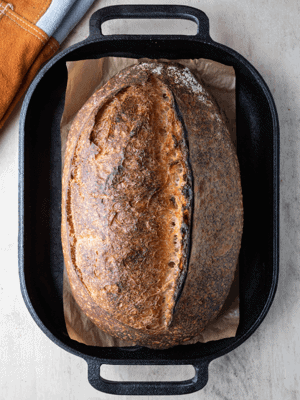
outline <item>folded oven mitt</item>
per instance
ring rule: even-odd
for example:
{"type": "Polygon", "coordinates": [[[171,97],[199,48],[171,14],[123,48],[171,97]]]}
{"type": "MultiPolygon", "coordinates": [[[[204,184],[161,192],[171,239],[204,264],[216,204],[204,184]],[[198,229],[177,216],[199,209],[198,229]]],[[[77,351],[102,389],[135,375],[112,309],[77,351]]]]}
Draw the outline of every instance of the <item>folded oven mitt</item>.
{"type": "Polygon", "coordinates": [[[43,64],[51,58],[57,51],[62,42],[73,28],[79,22],[95,0],[12,0],[10,3],[0,0],[0,122],[0,129],[21,97],[25,92],[33,79],[43,64]]]}

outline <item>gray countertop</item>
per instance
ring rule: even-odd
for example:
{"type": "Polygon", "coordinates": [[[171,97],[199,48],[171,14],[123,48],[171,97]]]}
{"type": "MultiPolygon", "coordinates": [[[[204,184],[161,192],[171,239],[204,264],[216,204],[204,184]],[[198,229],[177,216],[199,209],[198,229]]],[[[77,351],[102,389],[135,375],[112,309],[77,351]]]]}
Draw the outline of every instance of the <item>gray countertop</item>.
{"type": "MultiPolygon", "coordinates": [[[[61,50],[88,37],[88,21],[94,11],[105,6],[119,4],[181,4],[201,8],[210,18],[210,32],[213,39],[239,52],[260,72],[273,94],[279,116],[281,134],[280,161],[280,273],[278,289],[271,309],[260,327],[245,343],[230,353],[210,363],[208,384],[201,392],[177,397],[182,399],[229,400],[253,399],[270,400],[300,400],[300,192],[299,185],[300,163],[300,47],[300,2],[296,0],[237,0],[145,1],[96,0],[93,6],[63,44],[61,50]]],[[[17,252],[18,230],[18,125],[21,106],[20,101],[0,132],[0,258],[1,262],[0,287],[0,399],[44,400],[61,399],[91,400],[115,398],[119,397],[98,392],[89,385],[87,378],[87,365],[83,360],[64,351],[47,338],[37,326],[29,314],[22,299],[19,285],[17,252]]],[[[102,371],[105,377],[118,380],[145,379],[155,380],[168,379],[188,379],[191,375],[192,367],[128,367],[108,366],[102,371]]],[[[149,33],[149,29],[157,29],[162,33],[178,31],[185,33],[195,32],[191,27],[193,23],[178,21],[172,24],[138,22],[129,24],[124,21],[112,22],[106,26],[106,33],[149,33]]]]}

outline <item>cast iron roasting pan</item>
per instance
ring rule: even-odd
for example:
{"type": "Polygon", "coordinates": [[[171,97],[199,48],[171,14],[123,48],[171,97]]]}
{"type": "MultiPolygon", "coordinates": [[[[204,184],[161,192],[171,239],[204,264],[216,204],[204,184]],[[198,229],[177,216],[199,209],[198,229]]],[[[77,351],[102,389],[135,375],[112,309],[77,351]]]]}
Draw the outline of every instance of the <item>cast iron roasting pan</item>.
{"type": "Polygon", "coordinates": [[[62,51],[43,67],[29,88],[21,110],[19,148],[19,272],[22,295],[32,317],[45,334],[55,343],[67,351],[85,359],[88,365],[88,380],[93,387],[102,392],[121,395],[176,395],[194,392],[203,388],[208,380],[208,367],[210,362],[238,347],[257,329],[268,312],[275,294],[278,278],[279,240],[279,127],[277,114],[273,98],[263,78],[249,62],[235,51],[212,40],[209,34],[209,20],[205,13],[195,8],[172,5],[147,5],[135,6],[126,5],[108,7],[95,11],[90,20],[90,34],[87,39],[62,51]],[[178,346],[165,350],[154,350],[143,347],[125,348],[103,348],[87,346],[70,339],[67,334],[63,313],[63,259],[60,235],[61,211],[61,170],[60,121],[63,110],[67,76],[66,61],[101,58],[107,56],[116,56],[138,58],[144,57],[153,58],[179,59],[207,58],[234,67],[236,75],[237,152],[240,164],[244,206],[244,229],[240,257],[240,323],[236,337],[202,344],[178,346]],[[101,364],[176,365],[190,364],[195,368],[195,375],[193,379],[177,382],[116,382],[103,379],[100,374],[101,364]],[[102,35],[101,24],[108,20],[121,18],[171,18],[192,20],[198,24],[197,34],[193,36],[177,35],[102,35]]]}

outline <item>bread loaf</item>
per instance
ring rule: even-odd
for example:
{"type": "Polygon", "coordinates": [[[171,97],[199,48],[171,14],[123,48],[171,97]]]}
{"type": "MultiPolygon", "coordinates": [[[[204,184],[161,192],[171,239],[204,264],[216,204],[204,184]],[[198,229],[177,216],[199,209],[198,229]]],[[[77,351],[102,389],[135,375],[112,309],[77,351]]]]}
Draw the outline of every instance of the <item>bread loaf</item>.
{"type": "Polygon", "coordinates": [[[136,65],[125,69],[111,79],[89,99],[77,115],[72,125],[67,142],[62,185],[62,241],[65,263],[73,295],[80,308],[99,328],[113,336],[152,348],[168,348],[188,340],[199,334],[210,321],[217,316],[227,296],[234,277],[241,241],[243,218],[242,195],[238,161],[227,128],[213,99],[187,68],[175,63],[150,63],[136,65]]]}

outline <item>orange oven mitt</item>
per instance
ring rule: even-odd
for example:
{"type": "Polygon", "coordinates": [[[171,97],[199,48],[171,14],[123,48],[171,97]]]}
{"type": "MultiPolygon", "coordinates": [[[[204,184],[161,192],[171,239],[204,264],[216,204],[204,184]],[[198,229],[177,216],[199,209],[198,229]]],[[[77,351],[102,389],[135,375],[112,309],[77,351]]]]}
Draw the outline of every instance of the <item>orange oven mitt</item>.
{"type": "Polygon", "coordinates": [[[9,3],[0,0],[0,121],[0,130],[17,103],[25,92],[42,65],[52,57],[57,52],[60,44],[68,34],[84,15],[94,0],[14,0],[9,3]]]}

